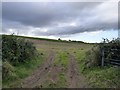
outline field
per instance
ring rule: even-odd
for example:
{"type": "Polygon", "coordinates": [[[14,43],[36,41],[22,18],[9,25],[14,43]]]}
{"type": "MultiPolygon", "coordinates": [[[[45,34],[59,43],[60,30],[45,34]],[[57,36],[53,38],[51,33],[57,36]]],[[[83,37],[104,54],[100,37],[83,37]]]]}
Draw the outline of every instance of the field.
{"type": "Polygon", "coordinates": [[[92,45],[81,43],[69,42],[65,42],[42,40],[28,39],[32,42],[33,42],[37,49],[40,54],[40,57],[36,60],[37,64],[35,62],[34,59],[32,63],[34,63],[30,68],[31,70],[27,67],[28,65],[17,66],[16,71],[18,75],[21,79],[18,79],[17,82],[15,82],[11,83],[7,81],[3,81],[3,86],[6,87],[16,87],[31,88],[35,87],[40,88],[56,87],[59,88],[70,87],[68,88],[74,87],[72,88],[79,87],[89,87],[89,86],[85,78],[79,71],[79,62],[84,58],[85,52],[89,50],[92,46],[92,45]]]}
{"type": "Polygon", "coordinates": [[[33,42],[39,54],[37,58],[34,59],[27,63],[18,65],[19,66],[13,67],[15,72],[11,74],[14,76],[7,80],[5,80],[1,83],[3,83],[3,88],[10,88],[8,87],[15,88],[88,88],[95,87],[99,88],[101,87],[105,88],[110,87],[115,87],[115,88],[119,86],[119,81],[118,76],[119,74],[117,68],[111,67],[106,67],[102,68],[96,67],[84,70],[84,61],[86,56],[86,52],[90,50],[95,45],[91,44],[74,42],[69,42],[63,41],[40,39],[41,40],[36,39],[28,38],[26,39],[32,42],[33,42]]]}
{"type": "Polygon", "coordinates": [[[38,69],[34,71],[35,72],[24,81],[22,86],[23,88],[28,87],[48,88],[49,87],[63,88],[66,87],[72,88],[79,87],[89,87],[89,86],[85,80],[85,76],[84,78],[79,72],[78,68],[79,64],[78,63],[84,56],[86,51],[90,49],[91,47],[91,45],[81,43],[67,42],[56,42],[41,40],[32,40],[32,42],[34,42],[37,49],[41,54],[46,56],[45,60],[44,60],[42,65],[38,67],[38,69]],[[81,57],[78,56],[81,55],[81,57]]]}

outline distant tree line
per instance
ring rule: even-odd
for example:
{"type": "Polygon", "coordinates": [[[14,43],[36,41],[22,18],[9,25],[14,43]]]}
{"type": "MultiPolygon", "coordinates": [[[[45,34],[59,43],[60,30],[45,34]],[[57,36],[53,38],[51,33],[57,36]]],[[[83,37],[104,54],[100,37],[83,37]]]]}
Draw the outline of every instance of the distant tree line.
{"type": "Polygon", "coordinates": [[[58,41],[63,41],[67,42],[75,42],[82,43],[86,43],[82,41],[70,40],[70,39],[67,41],[68,40],[63,40],[60,38],[58,38],[58,41]]]}

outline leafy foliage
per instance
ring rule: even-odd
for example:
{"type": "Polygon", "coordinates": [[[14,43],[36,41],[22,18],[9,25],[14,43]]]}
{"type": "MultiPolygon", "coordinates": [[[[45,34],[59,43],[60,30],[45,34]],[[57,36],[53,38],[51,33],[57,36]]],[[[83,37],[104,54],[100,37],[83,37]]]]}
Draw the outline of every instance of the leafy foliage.
{"type": "Polygon", "coordinates": [[[26,39],[16,37],[15,35],[2,35],[2,62],[3,60],[2,71],[3,81],[9,80],[10,82],[12,78],[13,81],[16,77],[17,79],[17,75],[15,73],[15,66],[17,66],[21,64],[23,64],[31,60],[35,57],[36,57],[37,52],[35,46],[34,48],[33,43],[30,42],[25,40],[26,39]]]}
{"type": "Polygon", "coordinates": [[[89,84],[93,87],[98,88],[102,87],[103,88],[119,88],[120,86],[120,68],[118,67],[111,67],[108,63],[107,65],[106,62],[104,67],[101,67],[102,53],[103,48],[105,52],[105,58],[108,58],[104,60],[115,59],[120,60],[120,52],[119,54],[120,46],[120,40],[117,39],[110,41],[108,39],[104,39],[104,41],[99,44],[97,44],[90,50],[86,53],[86,57],[84,61],[82,72],[87,78],[89,80],[89,84]]]}
{"type": "Polygon", "coordinates": [[[100,48],[103,49],[104,47],[104,49],[106,53],[105,52],[105,57],[109,59],[120,59],[120,52],[119,54],[120,50],[120,40],[118,39],[117,39],[110,41],[107,39],[105,40],[104,41],[104,42],[100,44],[100,48]]]}
{"type": "Polygon", "coordinates": [[[120,50],[120,40],[118,39],[117,39],[110,41],[108,39],[104,39],[104,41],[99,44],[95,45],[94,46],[91,50],[86,53],[86,58],[85,63],[86,67],[87,67],[101,66],[102,55],[102,51],[104,48],[105,54],[105,58],[109,59],[107,60],[111,59],[115,59],[120,60],[120,52],[119,54],[120,50]]]}
{"type": "Polygon", "coordinates": [[[6,61],[10,62],[11,64],[15,66],[16,65],[20,63],[24,63],[28,61],[26,60],[29,60],[35,56],[36,54],[36,48],[32,45],[34,44],[30,42],[25,40],[26,39],[20,38],[15,37],[17,36],[11,35],[3,35],[2,38],[2,58],[3,62],[6,61]]]}

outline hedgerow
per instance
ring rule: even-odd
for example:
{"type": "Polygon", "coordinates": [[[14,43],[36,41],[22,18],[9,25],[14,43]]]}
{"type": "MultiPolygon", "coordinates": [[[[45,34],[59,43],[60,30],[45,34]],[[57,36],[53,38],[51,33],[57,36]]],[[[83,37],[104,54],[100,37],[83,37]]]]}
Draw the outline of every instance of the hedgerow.
{"type": "Polygon", "coordinates": [[[20,63],[24,63],[30,60],[31,60],[31,58],[35,57],[36,53],[36,49],[32,42],[30,42],[22,38],[19,38],[13,35],[3,35],[2,38],[2,59],[4,61],[2,62],[7,61],[13,65],[15,66],[16,65],[20,63]]]}
{"type": "Polygon", "coordinates": [[[115,39],[111,41],[107,40],[109,39],[104,39],[104,41],[99,44],[97,44],[90,50],[86,53],[85,66],[88,67],[101,66],[102,55],[102,51],[104,48],[105,56],[104,57],[109,60],[109,59],[113,59],[120,60],[120,52],[119,54],[120,50],[120,40],[119,39],[115,39]]]}
{"type": "Polygon", "coordinates": [[[89,83],[89,85],[90,85],[95,88],[119,88],[120,86],[120,70],[119,66],[114,66],[108,62],[110,62],[110,59],[120,60],[120,52],[119,54],[120,46],[120,41],[119,39],[115,39],[111,41],[107,40],[109,39],[104,39],[104,41],[100,43],[95,45],[92,49],[87,52],[86,55],[85,59],[83,61],[84,64],[83,65],[82,73],[85,75],[89,83]],[[103,56],[102,52],[104,51],[105,52],[104,55],[104,66],[103,68],[102,61],[102,54],[103,56]],[[108,59],[105,59],[106,58],[108,59]],[[105,63],[106,62],[108,63],[105,63]]]}
{"type": "Polygon", "coordinates": [[[15,70],[14,67],[17,67],[15,66],[20,65],[30,61],[31,60],[33,60],[38,54],[36,49],[32,42],[30,42],[26,40],[24,39],[26,38],[21,38],[14,35],[2,35],[2,59],[3,63],[2,68],[2,75],[3,81],[8,80],[15,79],[16,77],[15,72],[14,74],[15,70]]]}

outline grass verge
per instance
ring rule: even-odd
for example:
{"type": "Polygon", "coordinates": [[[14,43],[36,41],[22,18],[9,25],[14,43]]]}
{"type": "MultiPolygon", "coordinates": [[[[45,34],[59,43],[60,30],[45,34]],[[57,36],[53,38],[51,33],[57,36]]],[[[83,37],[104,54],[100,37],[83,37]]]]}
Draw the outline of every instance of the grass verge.
{"type": "Polygon", "coordinates": [[[14,69],[12,73],[11,71],[11,77],[8,78],[10,79],[3,80],[2,84],[3,86],[3,88],[14,88],[15,87],[16,89],[16,85],[18,87],[20,87],[23,80],[27,77],[32,74],[33,70],[35,70],[36,69],[38,65],[42,64],[42,63],[44,59],[42,59],[46,56],[42,56],[35,58],[26,63],[18,65],[18,66],[13,67],[14,69]]]}
{"type": "Polygon", "coordinates": [[[85,53],[87,51],[85,50],[81,50],[83,51],[78,51],[80,52],[75,54],[77,61],[77,62],[79,66],[79,73],[82,73],[86,78],[91,87],[96,88],[120,88],[120,68],[118,67],[104,66],[106,67],[95,66],[88,68],[86,68],[85,63],[85,57],[87,57],[85,53]]]}
{"type": "Polygon", "coordinates": [[[92,87],[99,88],[120,88],[120,77],[119,79],[120,75],[120,68],[114,67],[105,67],[103,68],[99,67],[95,67],[93,68],[84,70],[83,74],[86,76],[89,81],[89,82],[92,87]]]}

